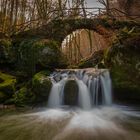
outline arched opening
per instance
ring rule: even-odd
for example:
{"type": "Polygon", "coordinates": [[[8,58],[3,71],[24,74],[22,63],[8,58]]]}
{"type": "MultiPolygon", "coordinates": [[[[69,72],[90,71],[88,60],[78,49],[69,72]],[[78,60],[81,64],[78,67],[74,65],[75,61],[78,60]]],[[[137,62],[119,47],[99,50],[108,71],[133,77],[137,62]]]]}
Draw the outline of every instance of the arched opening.
{"type": "Polygon", "coordinates": [[[109,38],[106,38],[98,33],[92,30],[86,29],[79,29],[72,32],[72,33],[66,36],[61,45],[61,48],[62,52],[66,57],[70,64],[70,65],[77,64],[82,60],[90,58],[94,53],[100,50],[102,50],[108,47],[109,43],[109,38]]]}

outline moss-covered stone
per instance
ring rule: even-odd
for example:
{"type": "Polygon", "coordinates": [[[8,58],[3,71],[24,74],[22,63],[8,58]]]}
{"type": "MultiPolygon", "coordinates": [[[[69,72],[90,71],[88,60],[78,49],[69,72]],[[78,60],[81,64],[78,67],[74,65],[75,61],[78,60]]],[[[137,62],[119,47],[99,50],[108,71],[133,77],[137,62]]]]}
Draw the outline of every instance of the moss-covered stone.
{"type": "Polygon", "coordinates": [[[64,66],[65,64],[64,58],[62,56],[60,49],[58,48],[58,44],[56,41],[44,39],[25,39],[27,40],[23,40],[20,42],[14,43],[14,49],[16,57],[16,62],[15,62],[17,66],[18,71],[22,71],[26,73],[27,73],[28,76],[32,76],[37,72],[44,69],[44,68],[48,68],[52,69],[60,66],[64,66]]]}
{"type": "Polygon", "coordinates": [[[12,60],[11,55],[12,57],[12,44],[10,39],[0,39],[0,64],[11,62],[12,60]]]}
{"type": "Polygon", "coordinates": [[[90,19],[71,18],[69,19],[61,19],[53,20],[45,25],[42,25],[44,26],[37,28],[39,29],[34,29],[26,31],[21,33],[14,37],[19,38],[32,38],[36,37],[41,38],[47,38],[53,40],[51,39],[58,41],[60,43],[62,42],[67,35],[78,29],[87,29],[96,31],[100,33],[101,34],[105,34],[96,28],[100,25],[107,28],[109,27],[109,28],[111,27],[107,20],[101,19],[102,18],[96,19],[98,18],[90,19]]]}
{"type": "Polygon", "coordinates": [[[111,69],[111,73],[112,79],[114,90],[114,99],[119,100],[125,101],[128,102],[126,101],[137,102],[137,104],[140,100],[140,89],[139,84],[140,86],[140,80],[139,82],[140,75],[135,73],[134,72],[133,70],[132,72],[130,71],[134,68],[125,67],[125,69],[123,66],[119,66],[117,65],[116,67],[112,67],[111,69]]]}
{"type": "Polygon", "coordinates": [[[6,97],[6,95],[2,92],[0,90],[0,103],[3,103],[5,101],[6,97]]]}
{"type": "Polygon", "coordinates": [[[64,104],[67,105],[77,105],[78,101],[78,89],[79,91],[78,86],[75,80],[69,80],[66,84],[64,90],[64,104]]]}
{"type": "Polygon", "coordinates": [[[0,91],[4,93],[7,97],[11,97],[13,94],[15,90],[16,78],[14,76],[0,72],[0,80],[1,78],[0,87],[0,91]]]}
{"type": "Polygon", "coordinates": [[[52,40],[48,41],[49,40],[44,40],[43,42],[42,40],[44,47],[41,52],[39,59],[39,62],[43,67],[48,68],[55,68],[66,67],[67,65],[66,59],[63,56],[59,48],[59,46],[58,42],[52,40]]]}
{"type": "Polygon", "coordinates": [[[17,91],[14,95],[13,97],[14,101],[14,104],[17,106],[24,106],[27,105],[25,106],[33,104],[35,96],[34,95],[31,91],[31,90],[26,87],[23,87],[17,91]]]}
{"type": "Polygon", "coordinates": [[[124,31],[124,28],[122,32],[121,30],[119,35],[118,33],[118,38],[113,42],[112,46],[108,51],[108,52],[105,58],[105,62],[108,67],[110,67],[111,71],[112,78],[114,90],[114,95],[115,99],[119,99],[124,101],[139,102],[140,100],[140,66],[140,45],[139,47],[140,41],[140,37],[138,32],[137,34],[137,30],[132,29],[127,31],[126,28],[124,31]]]}
{"type": "Polygon", "coordinates": [[[48,76],[48,73],[46,72],[40,72],[36,74],[35,74],[32,80],[32,91],[34,92],[35,96],[36,104],[46,104],[48,99],[49,95],[52,85],[51,81],[48,76]]]}

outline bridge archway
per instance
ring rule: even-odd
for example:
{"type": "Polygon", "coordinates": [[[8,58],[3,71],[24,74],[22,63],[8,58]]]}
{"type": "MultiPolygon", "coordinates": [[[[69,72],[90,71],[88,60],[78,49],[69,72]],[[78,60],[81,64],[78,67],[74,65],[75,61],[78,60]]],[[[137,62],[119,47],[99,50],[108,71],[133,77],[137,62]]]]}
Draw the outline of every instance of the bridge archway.
{"type": "Polygon", "coordinates": [[[35,38],[52,40],[57,41],[58,44],[61,48],[61,45],[63,41],[66,37],[67,36],[73,32],[77,30],[84,29],[88,30],[93,31],[107,39],[111,36],[109,28],[110,28],[110,24],[103,19],[86,19],[82,18],[84,19],[65,19],[53,20],[49,23],[38,28],[34,29],[24,32],[20,33],[18,36],[19,38],[26,39],[35,38]]]}
{"type": "Polygon", "coordinates": [[[83,19],[63,19],[53,20],[47,24],[35,29],[29,30],[21,33],[16,36],[17,37],[25,39],[33,38],[37,38],[48,39],[54,40],[60,43],[61,44],[65,37],[75,31],[79,29],[85,29],[92,30],[107,38],[111,36],[109,29],[110,25],[110,24],[105,21],[107,20],[96,18],[98,19],[93,18],[95,19],[86,18],[88,19],[81,18],[83,19]]]}
{"type": "Polygon", "coordinates": [[[69,62],[70,65],[77,64],[82,60],[85,60],[91,58],[94,53],[99,51],[102,50],[106,49],[109,45],[110,41],[109,38],[106,38],[98,33],[92,30],[84,29],[78,29],[67,36],[63,41],[61,46],[61,50],[62,52],[65,56],[69,62]]]}

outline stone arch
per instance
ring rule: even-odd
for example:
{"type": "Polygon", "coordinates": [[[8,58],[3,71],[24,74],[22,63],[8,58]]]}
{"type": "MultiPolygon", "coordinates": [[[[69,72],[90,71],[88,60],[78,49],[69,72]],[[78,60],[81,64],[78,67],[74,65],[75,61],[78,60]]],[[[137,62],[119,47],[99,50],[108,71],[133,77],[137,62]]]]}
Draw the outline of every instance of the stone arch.
{"type": "Polygon", "coordinates": [[[47,24],[35,29],[30,30],[20,33],[15,37],[17,38],[26,39],[32,38],[36,38],[49,39],[57,41],[61,44],[65,37],[78,29],[87,29],[92,30],[107,38],[111,36],[110,32],[108,28],[109,27],[111,27],[109,23],[108,23],[103,19],[62,19],[57,19],[59,20],[54,20],[50,22],[47,24]]]}

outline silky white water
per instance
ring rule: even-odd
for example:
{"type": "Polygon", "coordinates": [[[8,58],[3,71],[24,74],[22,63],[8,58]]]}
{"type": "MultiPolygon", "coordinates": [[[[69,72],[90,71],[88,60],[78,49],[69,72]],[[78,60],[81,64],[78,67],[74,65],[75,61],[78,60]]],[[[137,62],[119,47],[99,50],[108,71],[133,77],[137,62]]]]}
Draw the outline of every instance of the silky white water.
{"type": "MultiPolygon", "coordinates": [[[[56,72],[50,76],[53,85],[50,94],[48,101],[48,107],[41,111],[33,110],[29,112],[19,113],[20,112],[11,113],[9,112],[1,114],[3,112],[0,112],[0,140],[140,140],[140,108],[133,108],[126,106],[122,106],[114,105],[112,101],[112,87],[110,75],[108,70],[96,71],[91,74],[86,72],[82,70],[71,71],[67,70],[68,71],[56,72]],[[65,92],[65,86],[70,80],[74,81],[77,85],[78,89],[78,93],[77,103],[75,106],[71,106],[67,109],[65,102],[65,94],[70,94],[65,92]]],[[[77,96],[72,95],[76,98],[77,96]]]]}
{"type": "Polygon", "coordinates": [[[88,110],[92,108],[91,103],[90,96],[90,92],[89,92],[87,87],[82,80],[76,80],[77,83],[79,88],[79,94],[78,92],[79,96],[78,101],[79,107],[81,107],[83,109],[88,110]]]}
{"type": "Polygon", "coordinates": [[[105,97],[103,97],[104,99],[104,103],[108,105],[111,105],[112,103],[112,96],[111,98],[110,93],[112,93],[112,91],[111,80],[110,75],[108,71],[107,71],[100,76],[101,80],[102,91],[103,93],[101,94],[105,97]]]}
{"type": "MultiPolygon", "coordinates": [[[[71,79],[75,80],[77,84],[79,90],[78,94],[78,98],[77,102],[79,108],[80,107],[83,109],[87,110],[91,109],[96,106],[101,105],[111,105],[112,101],[112,88],[110,75],[108,70],[104,70],[100,72],[100,70],[96,72],[92,73],[89,74],[84,71],[80,70],[74,71],[70,70],[72,71],[67,71],[55,72],[55,74],[51,76],[52,81],[53,85],[51,90],[50,95],[48,102],[48,107],[57,108],[65,105],[64,102],[64,94],[68,94],[69,93],[64,93],[65,84],[71,79]]],[[[69,88],[74,88],[72,87],[71,87],[69,88]]]]}
{"type": "Polygon", "coordinates": [[[50,94],[48,102],[48,107],[55,108],[60,107],[62,105],[62,101],[63,91],[65,84],[67,80],[67,78],[65,78],[59,82],[55,83],[54,81],[53,84],[50,94]]]}
{"type": "Polygon", "coordinates": [[[113,106],[114,107],[105,107],[95,108],[88,111],[81,110],[80,108],[66,110],[62,109],[49,109],[42,111],[31,113],[27,113],[15,115],[9,114],[0,116],[0,140],[95,140],[93,139],[100,140],[140,140],[140,119],[139,121],[140,116],[139,112],[132,110],[128,107],[126,110],[126,108],[113,106]]]}

